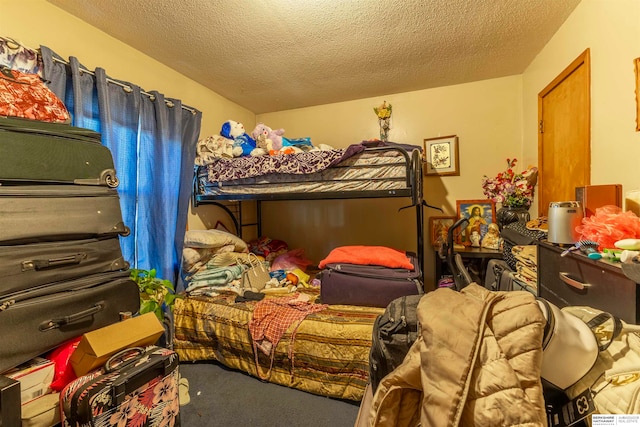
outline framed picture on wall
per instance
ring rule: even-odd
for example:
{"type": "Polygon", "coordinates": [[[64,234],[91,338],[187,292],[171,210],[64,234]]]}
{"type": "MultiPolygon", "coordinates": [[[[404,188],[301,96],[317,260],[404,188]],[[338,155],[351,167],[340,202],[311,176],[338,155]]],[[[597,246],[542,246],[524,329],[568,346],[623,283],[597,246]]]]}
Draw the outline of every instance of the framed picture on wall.
{"type": "Polygon", "coordinates": [[[447,239],[447,235],[449,228],[453,225],[456,220],[456,216],[434,216],[429,218],[430,241],[434,248],[438,250],[447,239]]]}
{"type": "Polygon", "coordinates": [[[495,204],[492,200],[486,199],[478,200],[456,200],[456,208],[457,218],[467,218],[469,222],[465,229],[459,232],[457,242],[466,246],[480,247],[483,238],[487,233],[490,224],[495,222],[496,215],[495,204]]]}
{"type": "Polygon", "coordinates": [[[446,176],[459,176],[460,173],[459,168],[458,137],[455,135],[441,137],[424,139],[423,154],[424,155],[423,172],[425,176],[431,175],[446,176]]]}

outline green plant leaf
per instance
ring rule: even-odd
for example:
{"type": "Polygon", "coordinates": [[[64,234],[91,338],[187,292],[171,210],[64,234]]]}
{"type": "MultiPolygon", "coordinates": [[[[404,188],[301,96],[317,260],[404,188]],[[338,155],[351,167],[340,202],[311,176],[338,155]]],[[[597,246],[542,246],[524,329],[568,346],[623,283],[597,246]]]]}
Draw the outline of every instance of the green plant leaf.
{"type": "Polygon", "coordinates": [[[173,305],[175,300],[176,296],[175,294],[167,294],[164,299],[165,304],[169,307],[172,308],[173,305]]]}
{"type": "Polygon", "coordinates": [[[162,283],[163,286],[168,289],[172,291],[173,292],[175,292],[175,290],[174,286],[172,282],[168,280],[163,280],[162,283]]]}
{"type": "Polygon", "coordinates": [[[172,312],[175,299],[182,297],[175,293],[175,288],[173,283],[169,280],[156,277],[156,269],[149,270],[131,269],[130,274],[131,279],[138,284],[141,300],[140,313],[154,312],[158,318],[162,321],[164,317],[163,311],[165,306],[172,312]]]}
{"type": "Polygon", "coordinates": [[[141,300],[140,314],[142,314],[150,312],[155,312],[159,306],[159,304],[155,301],[150,299],[148,300],[141,300]]]}

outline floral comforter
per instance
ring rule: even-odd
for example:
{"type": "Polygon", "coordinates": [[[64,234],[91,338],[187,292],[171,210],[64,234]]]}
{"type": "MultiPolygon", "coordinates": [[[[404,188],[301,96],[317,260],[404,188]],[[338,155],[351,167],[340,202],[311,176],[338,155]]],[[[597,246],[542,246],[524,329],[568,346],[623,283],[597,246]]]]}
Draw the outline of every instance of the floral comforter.
{"type": "Polygon", "coordinates": [[[364,144],[353,144],[344,149],[324,150],[317,150],[294,154],[287,154],[271,156],[264,156],[229,158],[216,158],[205,166],[208,172],[208,178],[210,182],[218,182],[259,176],[274,172],[286,174],[308,174],[326,169],[362,151],[366,148],[364,144]]]}

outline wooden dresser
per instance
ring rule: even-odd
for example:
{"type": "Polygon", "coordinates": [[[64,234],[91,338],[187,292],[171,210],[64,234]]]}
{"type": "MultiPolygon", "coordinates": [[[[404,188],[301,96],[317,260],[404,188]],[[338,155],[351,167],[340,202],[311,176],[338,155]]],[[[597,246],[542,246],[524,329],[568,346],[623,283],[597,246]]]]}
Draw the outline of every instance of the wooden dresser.
{"type": "Polygon", "coordinates": [[[629,323],[640,324],[640,294],[638,284],[626,277],[619,265],[601,260],[592,260],[578,251],[572,252],[564,257],[559,256],[566,249],[546,242],[541,242],[538,246],[538,255],[537,259],[538,271],[538,295],[561,307],[572,305],[585,305],[607,311],[629,323]]]}

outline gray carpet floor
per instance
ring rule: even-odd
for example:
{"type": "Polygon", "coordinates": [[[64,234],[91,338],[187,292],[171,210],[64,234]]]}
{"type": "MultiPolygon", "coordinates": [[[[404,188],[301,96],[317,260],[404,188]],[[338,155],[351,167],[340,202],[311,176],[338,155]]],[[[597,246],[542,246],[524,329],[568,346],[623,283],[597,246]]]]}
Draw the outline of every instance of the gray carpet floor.
{"type": "Polygon", "coordinates": [[[286,387],[261,381],[244,373],[229,369],[215,362],[203,362],[193,363],[187,362],[180,365],[181,376],[188,379],[190,402],[180,408],[182,427],[213,426],[227,426],[275,427],[283,426],[326,427],[353,427],[356,420],[359,408],[359,403],[328,398],[286,387]]]}

